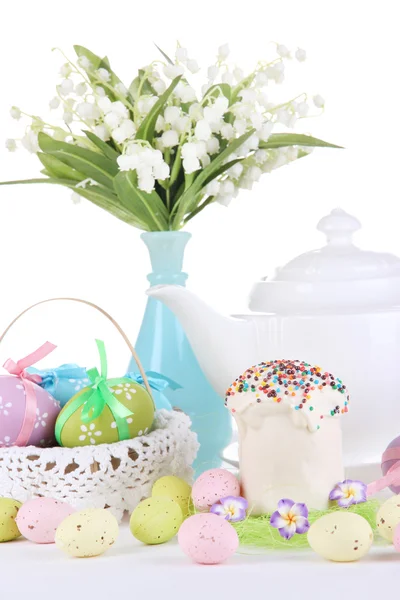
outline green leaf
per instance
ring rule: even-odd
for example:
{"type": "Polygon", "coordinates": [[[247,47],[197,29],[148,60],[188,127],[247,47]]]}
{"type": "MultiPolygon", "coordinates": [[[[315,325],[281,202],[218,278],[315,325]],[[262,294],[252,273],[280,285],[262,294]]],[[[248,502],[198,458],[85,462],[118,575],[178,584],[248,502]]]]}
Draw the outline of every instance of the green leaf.
{"type": "Polygon", "coordinates": [[[196,179],[194,185],[198,191],[204,186],[206,181],[212,181],[217,175],[218,170],[229,157],[233,153],[255,133],[255,129],[253,128],[238,138],[234,140],[219,154],[216,157],[206,168],[202,170],[196,179]]]}
{"type": "Polygon", "coordinates": [[[59,160],[99,183],[113,190],[113,181],[114,177],[119,171],[117,163],[107,158],[96,152],[67,143],[58,141],[43,133],[39,133],[38,140],[40,148],[43,152],[55,155],[59,160]]]}
{"type": "Polygon", "coordinates": [[[233,166],[238,163],[243,161],[245,159],[243,158],[238,158],[224,164],[218,169],[214,172],[210,176],[204,183],[204,187],[214,179],[228,170],[233,166]]]}
{"type": "Polygon", "coordinates": [[[172,65],[174,64],[173,62],[165,52],[156,44],[154,44],[159,51],[164,57],[167,61],[168,62],[172,65]]]}
{"type": "Polygon", "coordinates": [[[230,105],[231,103],[231,98],[232,92],[231,87],[229,84],[223,83],[219,83],[221,84],[215,84],[209,88],[204,96],[202,103],[203,104],[206,98],[206,97],[211,96],[216,98],[220,96],[221,94],[227,98],[229,102],[230,105]]]}
{"type": "Polygon", "coordinates": [[[102,59],[86,48],[82,46],[78,45],[73,45],[74,49],[78,57],[82,57],[83,56],[87,58],[92,64],[94,69],[96,70],[101,67],[100,66],[102,59]]]}
{"type": "MultiPolygon", "coordinates": [[[[118,76],[113,71],[111,68],[110,63],[107,57],[101,58],[83,46],[78,45],[74,45],[74,49],[78,57],[85,56],[93,64],[93,69],[87,71],[87,75],[92,83],[98,80],[91,71],[95,71],[100,68],[104,68],[108,70],[110,74],[110,78],[109,85],[114,86],[118,83],[122,83],[118,76]]],[[[101,85],[101,82],[96,84],[102,87],[108,97],[113,101],[114,101],[120,97],[113,93],[107,86],[101,85]]],[[[131,97],[127,97],[129,101],[133,101],[131,97]]]]}
{"type": "Polygon", "coordinates": [[[37,155],[39,159],[44,166],[47,173],[53,178],[68,179],[79,182],[85,179],[85,175],[76,171],[69,166],[62,162],[57,158],[54,155],[38,152],[37,155]]]}
{"type": "Polygon", "coordinates": [[[117,196],[106,189],[96,186],[92,186],[84,188],[77,188],[71,185],[66,187],[68,187],[78,194],[87,199],[99,207],[108,212],[117,218],[131,225],[147,231],[148,229],[145,223],[136,218],[131,212],[121,205],[117,196]]]}
{"type": "Polygon", "coordinates": [[[148,79],[143,80],[145,76],[145,72],[142,68],[138,72],[138,76],[133,80],[129,87],[129,91],[133,98],[137,100],[139,89],[141,90],[141,94],[148,95],[156,95],[155,91],[148,80],[148,79]]]}
{"type": "Polygon", "coordinates": [[[89,131],[82,132],[87,136],[90,141],[101,150],[104,155],[111,160],[116,161],[120,154],[109,145],[93,133],[89,131]]]}
{"type": "Polygon", "coordinates": [[[9,185],[30,184],[43,184],[41,183],[64,185],[71,186],[71,180],[67,180],[52,178],[32,178],[34,179],[20,180],[14,180],[10,181],[0,182],[0,185],[9,185]]]}
{"type": "Polygon", "coordinates": [[[297,145],[301,146],[320,147],[343,149],[343,147],[332,144],[308,135],[289,133],[278,133],[274,134],[271,134],[267,142],[260,142],[259,148],[266,149],[285,147],[297,145]]]}
{"type": "Polygon", "coordinates": [[[180,145],[177,150],[177,152],[175,156],[173,165],[170,176],[169,183],[169,187],[170,187],[174,184],[177,179],[178,178],[182,163],[181,149],[180,145]]]}
{"type": "Polygon", "coordinates": [[[169,229],[168,222],[168,212],[160,197],[154,190],[150,194],[139,189],[137,185],[137,174],[133,171],[123,171],[116,176],[114,182],[115,190],[122,205],[126,208],[139,220],[147,225],[150,231],[164,231],[169,229]]]}
{"type": "Polygon", "coordinates": [[[182,76],[177,76],[171,83],[167,89],[159,98],[141,124],[136,133],[136,139],[141,139],[149,141],[153,141],[154,133],[157,119],[175,88],[181,79],[182,76]]]}
{"type": "Polygon", "coordinates": [[[232,91],[231,105],[232,104],[236,102],[241,91],[251,85],[252,81],[254,80],[255,74],[253,73],[247,77],[242,80],[232,91]]]}
{"type": "Polygon", "coordinates": [[[194,199],[203,187],[217,176],[218,171],[223,164],[229,157],[233,153],[255,132],[254,128],[241,136],[230,143],[205,169],[201,170],[192,184],[182,195],[175,205],[175,207],[179,204],[173,223],[174,229],[179,228],[182,220],[187,211],[192,209],[194,199]]]}

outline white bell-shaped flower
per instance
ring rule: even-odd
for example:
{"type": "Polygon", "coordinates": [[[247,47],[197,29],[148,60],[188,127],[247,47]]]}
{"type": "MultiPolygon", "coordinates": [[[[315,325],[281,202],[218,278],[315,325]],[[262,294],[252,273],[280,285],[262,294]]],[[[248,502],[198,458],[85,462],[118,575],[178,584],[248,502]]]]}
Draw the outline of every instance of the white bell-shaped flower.
{"type": "Polygon", "coordinates": [[[133,121],[126,119],[121,124],[121,125],[112,131],[112,136],[114,140],[118,143],[122,143],[128,139],[134,136],[136,132],[136,127],[133,121]]]}
{"type": "Polygon", "coordinates": [[[163,144],[165,148],[170,148],[178,145],[179,143],[179,138],[178,133],[174,130],[170,130],[164,132],[161,137],[162,139],[163,144]]]}
{"type": "Polygon", "coordinates": [[[195,127],[195,135],[197,139],[201,141],[205,141],[209,140],[212,134],[212,131],[210,126],[208,122],[204,119],[203,119],[199,121],[198,121],[195,127]]]}

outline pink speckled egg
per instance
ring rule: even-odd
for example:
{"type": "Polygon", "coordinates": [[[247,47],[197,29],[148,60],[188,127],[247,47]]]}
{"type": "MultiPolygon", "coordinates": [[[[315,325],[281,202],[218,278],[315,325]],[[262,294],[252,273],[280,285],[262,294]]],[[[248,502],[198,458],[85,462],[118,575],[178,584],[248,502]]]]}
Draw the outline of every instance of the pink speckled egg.
{"type": "MultiPolygon", "coordinates": [[[[400,436],[392,441],[388,446],[384,453],[382,458],[382,462],[381,466],[383,475],[385,476],[389,470],[395,467],[395,465],[400,466],[400,436]]],[[[400,494],[400,485],[394,485],[390,486],[390,490],[395,494],[400,494]]]]}
{"type": "Polygon", "coordinates": [[[230,472],[223,469],[216,468],[204,472],[195,482],[192,489],[192,499],[197,510],[208,510],[214,504],[218,502],[223,498],[230,496],[240,496],[240,484],[236,477],[230,472]]]}
{"type": "Polygon", "coordinates": [[[19,510],[16,518],[16,522],[19,530],[24,537],[33,542],[41,544],[55,543],[55,533],[60,523],[75,511],[70,505],[61,501],[50,498],[35,498],[26,502],[19,510]]]}
{"type": "MultiPolygon", "coordinates": [[[[25,415],[26,409],[26,395],[23,381],[19,377],[12,375],[0,375],[0,448],[14,445],[21,430],[25,415]]],[[[33,384],[36,398],[35,421],[31,432],[28,439],[24,445],[43,446],[49,446],[53,445],[55,440],[54,431],[56,419],[60,410],[60,404],[46,391],[36,384],[33,384]]]]}
{"type": "Polygon", "coordinates": [[[179,530],[178,537],[178,543],[185,554],[191,558],[194,562],[202,564],[217,564],[224,561],[236,552],[239,545],[239,541],[237,533],[230,523],[221,517],[211,513],[202,513],[188,518],[182,525],[179,530]]]}

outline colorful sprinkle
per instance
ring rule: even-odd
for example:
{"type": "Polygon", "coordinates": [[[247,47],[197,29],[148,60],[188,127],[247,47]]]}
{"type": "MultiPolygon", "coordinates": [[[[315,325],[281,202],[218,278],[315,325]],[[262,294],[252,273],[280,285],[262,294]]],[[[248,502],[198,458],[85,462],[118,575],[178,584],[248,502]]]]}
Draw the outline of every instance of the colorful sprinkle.
{"type": "MultiPolygon", "coordinates": [[[[263,362],[249,369],[237,379],[233,383],[226,392],[226,403],[229,408],[230,399],[237,394],[248,393],[255,393],[257,402],[271,400],[276,403],[285,402],[290,403],[293,409],[303,411],[308,408],[307,414],[314,412],[316,419],[331,416],[333,417],[348,412],[349,398],[346,387],[341,380],[318,366],[313,366],[302,361],[294,360],[277,360],[269,362],[263,362]],[[318,397],[328,398],[329,406],[318,406],[318,397]],[[327,397],[329,389],[338,393],[327,397]],[[313,401],[311,407],[309,401],[313,401]]],[[[316,422],[313,429],[320,429],[316,422]]],[[[236,410],[232,406],[231,411],[236,410]]]]}

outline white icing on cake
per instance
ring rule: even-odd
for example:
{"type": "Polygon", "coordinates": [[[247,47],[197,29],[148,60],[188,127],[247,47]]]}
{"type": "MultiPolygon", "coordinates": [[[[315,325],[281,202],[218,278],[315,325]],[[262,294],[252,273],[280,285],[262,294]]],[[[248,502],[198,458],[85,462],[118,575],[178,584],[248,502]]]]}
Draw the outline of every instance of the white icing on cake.
{"type": "Polygon", "coordinates": [[[299,414],[300,420],[296,414],[292,416],[299,424],[301,420],[310,431],[319,431],[324,418],[336,417],[348,411],[349,398],[346,387],[340,379],[316,366],[300,361],[277,360],[266,363],[262,363],[249,369],[233,383],[227,391],[226,404],[233,414],[242,412],[250,406],[266,403],[272,405],[276,404],[289,406],[291,410],[299,414]]]}
{"type": "Polygon", "coordinates": [[[309,509],[324,510],[328,508],[329,494],[335,485],[344,478],[341,429],[339,415],[347,411],[348,401],[347,389],[340,380],[316,367],[312,367],[303,361],[280,361],[263,363],[246,371],[227,391],[226,404],[237,422],[240,442],[240,474],[245,496],[254,515],[275,512],[279,499],[286,498],[306,503],[309,509]]]}

